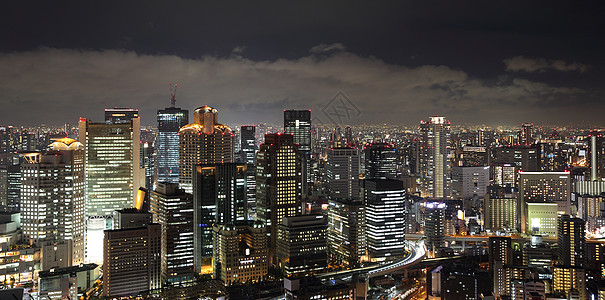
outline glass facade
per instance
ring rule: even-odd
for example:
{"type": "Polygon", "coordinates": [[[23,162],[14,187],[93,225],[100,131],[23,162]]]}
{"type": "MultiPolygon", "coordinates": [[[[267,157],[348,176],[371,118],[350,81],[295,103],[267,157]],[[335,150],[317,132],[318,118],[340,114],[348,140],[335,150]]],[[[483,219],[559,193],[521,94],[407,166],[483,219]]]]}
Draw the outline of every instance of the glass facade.
{"type": "Polygon", "coordinates": [[[178,183],[179,179],[179,137],[178,133],[180,128],[188,124],[188,110],[184,110],[172,107],[157,111],[158,132],[156,148],[157,148],[156,169],[155,182],[163,182],[178,183]]]}

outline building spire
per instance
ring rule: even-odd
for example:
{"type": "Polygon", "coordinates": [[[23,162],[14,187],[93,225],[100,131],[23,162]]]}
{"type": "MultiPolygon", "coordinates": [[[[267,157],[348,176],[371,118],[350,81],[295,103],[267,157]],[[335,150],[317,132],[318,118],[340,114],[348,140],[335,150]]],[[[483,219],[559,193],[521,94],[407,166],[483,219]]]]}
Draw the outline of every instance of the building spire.
{"type": "Polygon", "coordinates": [[[171,102],[171,107],[174,108],[175,106],[176,98],[175,100],[177,88],[178,85],[175,81],[174,85],[172,82],[169,83],[170,87],[170,93],[171,97],[170,104],[171,102]]]}

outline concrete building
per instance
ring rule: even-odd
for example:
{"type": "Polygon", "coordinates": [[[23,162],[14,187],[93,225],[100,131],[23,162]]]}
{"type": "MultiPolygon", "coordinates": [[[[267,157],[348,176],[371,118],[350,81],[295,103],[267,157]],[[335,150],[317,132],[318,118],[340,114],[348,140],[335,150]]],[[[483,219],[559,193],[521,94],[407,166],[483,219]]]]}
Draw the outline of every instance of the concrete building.
{"type": "Polygon", "coordinates": [[[103,280],[103,296],[108,297],[120,297],[135,296],[142,292],[160,288],[162,285],[161,272],[161,225],[157,224],[149,224],[144,227],[112,230],[106,230],[104,239],[103,280]]]}
{"type": "Polygon", "coordinates": [[[309,187],[312,182],[311,181],[310,154],[312,142],[311,135],[311,126],[312,122],[311,117],[311,110],[284,110],[284,134],[293,134],[293,142],[298,145],[299,157],[301,164],[301,192],[306,195],[309,194],[309,187]]]}
{"type": "Polygon", "coordinates": [[[231,285],[237,283],[254,283],[262,281],[266,277],[268,270],[266,227],[260,222],[244,221],[237,224],[217,225],[213,227],[214,232],[213,263],[214,278],[219,279],[226,285],[231,285]]]}
{"type": "Polygon", "coordinates": [[[283,272],[286,277],[291,278],[298,278],[324,272],[328,265],[327,242],[327,218],[322,215],[311,214],[285,217],[278,228],[277,247],[277,265],[283,272]]]}
{"type": "Polygon", "coordinates": [[[51,150],[44,153],[37,152],[24,154],[25,162],[21,166],[21,224],[23,232],[23,238],[31,244],[40,247],[45,245],[68,244],[71,248],[66,251],[70,256],[61,258],[67,266],[76,265],[84,262],[85,224],[85,172],[83,145],[72,139],[65,138],[56,141],[50,145],[51,150]]]}
{"type": "Polygon", "coordinates": [[[179,186],[184,189],[187,193],[192,193],[193,189],[193,178],[196,164],[209,164],[228,163],[233,162],[233,135],[232,131],[228,126],[218,123],[218,110],[208,106],[203,106],[193,111],[193,123],[183,126],[179,131],[179,186]]]}
{"type": "Polygon", "coordinates": [[[487,188],[490,183],[490,166],[485,167],[482,166],[478,167],[452,167],[452,189],[453,197],[457,199],[470,199],[478,197],[481,198],[487,193],[487,188]]]}
{"type": "Polygon", "coordinates": [[[153,216],[153,222],[161,225],[161,267],[162,281],[170,285],[188,282],[194,280],[194,268],[193,209],[194,211],[192,195],[187,193],[183,190],[178,188],[178,184],[172,183],[166,183],[158,182],[155,191],[150,192],[150,212],[153,216]]]}
{"type": "Polygon", "coordinates": [[[446,117],[435,116],[430,118],[430,121],[421,121],[420,128],[421,133],[420,154],[420,164],[421,178],[423,182],[422,187],[422,196],[426,197],[441,198],[450,197],[450,185],[451,175],[449,154],[450,132],[451,123],[444,118],[446,117]]]}
{"type": "Polygon", "coordinates": [[[364,146],[364,165],[365,169],[364,176],[365,179],[393,179],[397,178],[397,150],[392,144],[386,143],[375,143],[364,146]]]}
{"type": "Polygon", "coordinates": [[[277,234],[277,227],[282,224],[283,218],[298,215],[302,211],[301,202],[301,164],[299,158],[298,146],[294,142],[292,134],[265,134],[265,141],[260,147],[257,157],[256,179],[257,195],[257,219],[263,222],[267,227],[269,241],[268,246],[269,250],[268,254],[270,266],[278,264],[275,257],[277,234]]]}
{"type": "Polygon", "coordinates": [[[427,249],[434,252],[436,248],[442,247],[444,246],[445,228],[444,230],[445,212],[446,204],[442,202],[427,201],[423,203],[424,211],[424,226],[425,234],[427,238],[427,249]]]}
{"type": "Polygon", "coordinates": [[[39,271],[39,295],[41,299],[78,299],[88,290],[93,287],[94,283],[100,276],[100,266],[95,264],[81,264],[81,265],[64,268],[57,268],[46,271],[39,271]]]}
{"type": "Polygon", "coordinates": [[[360,199],[360,194],[359,180],[360,172],[360,157],[358,149],[346,148],[328,148],[327,163],[327,174],[330,197],[333,199],[360,199]]]}
{"type": "Polygon", "coordinates": [[[368,254],[372,260],[379,261],[400,259],[404,254],[404,249],[406,226],[406,213],[407,211],[405,193],[402,181],[391,179],[365,179],[363,183],[362,191],[364,199],[365,212],[366,240],[368,254]]]}
{"type": "Polygon", "coordinates": [[[362,200],[329,200],[328,205],[328,250],[331,260],[337,263],[349,266],[355,266],[366,253],[365,214],[365,207],[362,200]]]}
{"type": "Polygon", "coordinates": [[[487,194],[484,196],[484,214],[485,218],[484,225],[485,229],[493,232],[500,231],[517,231],[518,216],[517,205],[518,199],[512,195],[494,198],[487,194]]]}
{"type": "Polygon", "coordinates": [[[558,259],[553,271],[553,287],[555,291],[563,292],[567,294],[573,290],[579,292],[581,299],[586,299],[586,273],[585,268],[586,256],[585,221],[581,219],[572,217],[568,215],[561,215],[558,220],[558,237],[558,259]]]}

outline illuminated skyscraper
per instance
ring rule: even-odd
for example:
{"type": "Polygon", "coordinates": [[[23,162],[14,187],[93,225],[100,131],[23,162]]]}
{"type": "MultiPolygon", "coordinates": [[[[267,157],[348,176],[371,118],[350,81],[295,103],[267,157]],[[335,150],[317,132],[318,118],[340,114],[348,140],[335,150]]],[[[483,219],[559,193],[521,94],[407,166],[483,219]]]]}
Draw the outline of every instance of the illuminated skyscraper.
{"type": "Polygon", "coordinates": [[[406,213],[405,192],[402,181],[391,179],[368,179],[363,181],[362,192],[364,196],[366,233],[368,255],[374,260],[378,261],[399,259],[404,255],[404,251],[406,223],[406,213]]]}
{"type": "Polygon", "coordinates": [[[309,215],[289,216],[284,218],[282,222],[278,227],[277,248],[277,252],[278,266],[287,278],[296,278],[324,272],[328,265],[327,246],[327,218],[323,215],[311,214],[309,215]]]}
{"type": "Polygon", "coordinates": [[[351,266],[354,266],[358,264],[362,256],[366,254],[365,213],[365,207],[362,200],[330,200],[328,204],[328,249],[331,259],[336,262],[351,266]]]}
{"type": "Polygon", "coordinates": [[[240,133],[241,141],[241,162],[246,163],[247,167],[246,175],[248,211],[248,218],[253,220],[256,216],[256,182],[255,178],[256,168],[256,152],[257,148],[256,143],[256,127],[253,125],[243,125],[240,133]]]}
{"type": "Polygon", "coordinates": [[[162,182],[179,183],[179,129],[189,123],[189,111],[178,108],[173,106],[157,111],[158,133],[156,147],[157,151],[156,162],[156,171],[155,182],[162,182]]]}
{"type": "Polygon", "coordinates": [[[443,247],[444,240],[445,234],[444,230],[445,212],[446,204],[442,202],[430,202],[426,201],[428,202],[423,203],[424,208],[425,234],[427,237],[427,248],[434,251],[436,248],[443,247]]]}
{"type": "Polygon", "coordinates": [[[298,150],[302,153],[300,158],[302,161],[301,165],[302,179],[302,194],[308,194],[309,184],[311,180],[310,159],[310,154],[312,142],[311,137],[311,110],[284,110],[284,133],[293,135],[293,140],[294,144],[298,144],[298,150]]]}
{"type": "Polygon", "coordinates": [[[392,144],[384,143],[374,143],[364,147],[365,165],[365,179],[395,179],[397,176],[397,154],[396,149],[392,144]]]}
{"type": "Polygon", "coordinates": [[[520,133],[519,143],[523,145],[532,145],[534,141],[533,136],[533,123],[523,123],[522,125],[522,129],[520,133]]]}
{"type": "Polygon", "coordinates": [[[289,134],[274,133],[276,134],[265,134],[265,141],[260,147],[257,157],[257,173],[256,177],[257,189],[257,219],[261,220],[267,227],[267,231],[269,235],[269,265],[275,264],[275,252],[277,233],[277,226],[282,223],[283,217],[293,216],[297,214],[301,211],[301,171],[298,148],[298,146],[294,144],[293,135],[289,134]]]}
{"type": "Polygon", "coordinates": [[[188,193],[192,193],[193,189],[193,174],[195,171],[195,165],[200,164],[211,164],[228,163],[233,162],[233,133],[229,127],[218,123],[218,111],[211,107],[205,106],[196,109],[193,113],[193,123],[183,126],[179,131],[179,185],[188,193]]]}
{"type": "Polygon", "coordinates": [[[72,249],[67,250],[72,253],[68,266],[84,263],[85,211],[85,183],[84,160],[84,148],[82,144],[72,139],[65,138],[56,141],[50,145],[51,150],[45,153],[30,153],[23,155],[26,161],[21,166],[21,199],[22,203],[21,216],[21,222],[24,239],[38,246],[51,245],[55,243],[70,240],[72,249]]]}
{"type": "Polygon", "coordinates": [[[328,151],[327,173],[330,195],[331,199],[360,199],[360,194],[359,176],[360,174],[360,157],[358,149],[346,148],[329,148],[328,151]]]}
{"type": "Polygon", "coordinates": [[[579,292],[582,299],[586,299],[586,286],[585,271],[586,253],[585,224],[584,220],[566,215],[561,215],[558,220],[558,232],[557,236],[558,242],[558,261],[554,268],[553,275],[554,290],[567,293],[571,290],[575,290],[579,292]]]}
{"type": "Polygon", "coordinates": [[[102,259],[102,245],[101,245],[103,230],[113,228],[110,221],[113,211],[133,206],[135,198],[140,186],[144,185],[144,169],[140,169],[140,118],[134,118],[126,123],[111,124],[103,123],[95,123],[82,118],[79,122],[79,141],[84,145],[85,151],[86,177],[86,214],[88,218],[87,223],[87,262],[101,263],[102,259]]]}
{"type": "Polygon", "coordinates": [[[421,120],[420,128],[421,132],[420,155],[420,169],[421,173],[423,196],[438,198],[450,197],[450,191],[449,187],[450,181],[450,164],[448,156],[449,152],[450,134],[450,122],[444,118],[446,117],[434,116],[427,122],[421,120]]]}
{"type": "Polygon", "coordinates": [[[233,224],[247,220],[246,181],[246,164],[226,163],[225,164],[205,165],[199,164],[195,168],[193,187],[193,207],[194,233],[195,269],[199,274],[204,266],[209,266],[213,253],[213,225],[220,225],[233,224]]]}
{"type": "Polygon", "coordinates": [[[153,222],[161,225],[162,229],[161,236],[161,261],[162,279],[169,284],[177,284],[194,280],[193,233],[193,196],[184,192],[184,190],[178,188],[178,184],[174,183],[165,183],[159,182],[155,191],[150,192],[150,212],[153,216],[153,222]]]}
{"type": "MultiPolygon", "coordinates": [[[[529,207],[529,203],[553,203],[557,205],[557,210],[559,214],[571,214],[571,176],[569,172],[519,172],[519,189],[520,201],[522,216],[522,224],[531,224],[532,220],[524,209],[529,207]]],[[[522,228],[523,232],[527,232],[531,227],[522,228]]],[[[553,229],[555,223],[553,219],[553,229]]],[[[533,224],[529,226],[535,227],[533,224]]]]}

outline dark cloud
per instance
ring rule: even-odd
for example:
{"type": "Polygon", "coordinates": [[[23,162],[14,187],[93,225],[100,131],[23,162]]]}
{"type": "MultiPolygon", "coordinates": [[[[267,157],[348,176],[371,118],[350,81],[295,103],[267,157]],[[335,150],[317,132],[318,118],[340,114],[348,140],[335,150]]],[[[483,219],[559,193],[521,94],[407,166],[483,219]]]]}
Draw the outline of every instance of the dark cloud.
{"type": "MultiPolygon", "coordinates": [[[[393,123],[416,124],[421,118],[436,114],[445,115],[457,123],[475,123],[520,122],[527,119],[552,123],[566,122],[584,115],[591,102],[585,103],[586,107],[577,107],[572,99],[585,97],[586,91],[582,89],[551,86],[545,83],[519,79],[507,80],[495,84],[471,77],[466,72],[443,66],[427,65],[411,67],[390,64],[375,58],[368,58],[347,52],[338,52],[318,60],[312,55],[299,58],[258,61],[239,57],[224,58],[209,56],[199,59],[187,59],[169,55],[141,55],[128,51],[81,51],[46,48],[34,51],[0,55],[0,68],[8,71],[0,73],[0,106],[13,108],[0,111],[2,122],[35,124],[44,123],[74,122],[81,116],[99,120],[105,107],[128,106],[140,108],[143,124],[154,124],[156,110],[169,104],[168,81],[178,81],[177,105],[190,109],[207,104],[218,108],[222,122],[280,122],[282,109],[299,108],[312,109],[317,118],[338,91],[344,91],[349,99],[362,111],[361,116],[348,120],[352,123],[393,123]]],[[[590,109],[603,108],[602,104],[590,109]]]]}
{"type": "Polygon", "coordinates": [[[522,56],[512,57],[514,58],[505,59],[504,61],[507,71],[541,72],[544,72],[550,70],[567,72],[565,71],[576,71],[582,73],[587,71],[591,66],[584,64],[575,62],[573,63],[569,63],[562,60],[552,60],[550,61],[543,58],[537,58],[533,59],[522,56]]]}

